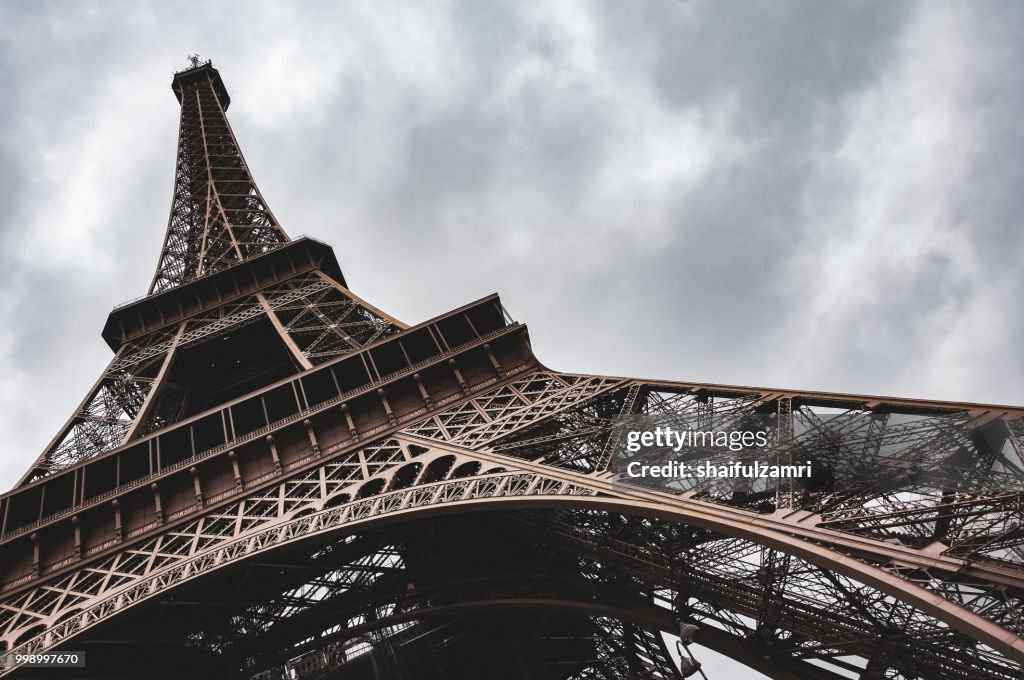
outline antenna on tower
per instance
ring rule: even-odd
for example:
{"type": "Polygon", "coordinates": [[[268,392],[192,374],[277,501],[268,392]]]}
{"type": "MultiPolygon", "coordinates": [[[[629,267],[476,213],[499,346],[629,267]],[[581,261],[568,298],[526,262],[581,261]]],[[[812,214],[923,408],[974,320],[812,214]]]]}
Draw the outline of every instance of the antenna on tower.
{"type": "Polygon", "coordinates": [[[194,68],[198,68],[201,64],[200,56],[196,53],[188,56],[187,58],[191,63],[194,68]]]}

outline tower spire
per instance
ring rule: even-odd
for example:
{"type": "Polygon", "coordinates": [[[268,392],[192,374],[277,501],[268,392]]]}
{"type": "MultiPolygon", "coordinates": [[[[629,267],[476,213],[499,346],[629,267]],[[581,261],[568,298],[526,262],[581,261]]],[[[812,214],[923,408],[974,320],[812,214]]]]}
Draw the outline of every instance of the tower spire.
{"type": "Polygon", "coordinates": [[[156,293],[225,268],[233,264],[276,248],[289,240],[255,184],[226,116],[230,98],[219,73],[209,60],[203,61],[195,54],[189,57],[191,66],[175,74],[171,86],[181,105],[181,113],[173,200],[166,235],[149,293],[156,293]]]}

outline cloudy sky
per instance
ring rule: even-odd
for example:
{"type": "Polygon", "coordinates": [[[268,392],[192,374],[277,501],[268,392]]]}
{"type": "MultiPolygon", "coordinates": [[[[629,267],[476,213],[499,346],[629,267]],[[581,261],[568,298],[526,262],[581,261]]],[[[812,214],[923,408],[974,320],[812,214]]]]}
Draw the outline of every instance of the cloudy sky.
{"type": "Polygon", "coordinates": [[[146,291],[168,217],[178,120],[169,78],[193,51],[214,60],[232,95],[230,118],[258,183],[286,230],[332,242],[354,291],[413,324],[496,290],[514,317],[529,324],[536,351],[549,367],[571,371],[1017,404],[1024,402],[1023,233],[1024,3],[590,1],[586,2],[248,3],[34,2],[8,0],[0,4],[0,415],[6,446],[0,457],[0,488],[13,485],[80,400],[110,358],[98,333],[111,306],[146,291]]]}

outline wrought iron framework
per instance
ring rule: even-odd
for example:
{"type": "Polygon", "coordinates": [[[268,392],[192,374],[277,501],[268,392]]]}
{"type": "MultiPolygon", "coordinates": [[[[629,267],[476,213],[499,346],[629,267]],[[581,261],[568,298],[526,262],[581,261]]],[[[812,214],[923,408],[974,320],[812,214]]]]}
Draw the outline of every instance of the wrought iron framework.
{"type": "Polygon", "coordinates": [[[265,252],[288,241],[288,237],[275,218],[253,180],[226,116],[230,98],[217,70],[208,61],[175,75],[173,89],[181,105],[181,114],[174,193],[167,231],[156,272],[150,286],[150,293],[160,292],[265,252]]]}
{"type": "Polygon", "coordinates": [[[104,332],[116,355],[99,382],[16,489],[0,497],[0,639],[5,650],[86,649],[86,677],[284,679],[399,677],[413,667],[421,678],[681,678],[671,651],[678,619],[700,623],[702,643],[777,678],[1019,678],[1024,660],[1024,412],[1021,408],[557,373],[537,362],[525,327],[509,319],[495,295],[409,328],[350,293],[328,248],[307,239],[288,241],[258,195],[225,120],[226,90],[209,63],[176,75],[173,87],[183,106],[175,207],[151,296],[114,310],[104,332]],[[798,483],[756,479],[742,487],[713,478],[660,487],[624,481],[613,466],[621,417],[641,417],[698,430],[740,428],[758,418],[773,434],[768,445],[744,452],[745,462],[812,461],[814,474],[798,483]]]}

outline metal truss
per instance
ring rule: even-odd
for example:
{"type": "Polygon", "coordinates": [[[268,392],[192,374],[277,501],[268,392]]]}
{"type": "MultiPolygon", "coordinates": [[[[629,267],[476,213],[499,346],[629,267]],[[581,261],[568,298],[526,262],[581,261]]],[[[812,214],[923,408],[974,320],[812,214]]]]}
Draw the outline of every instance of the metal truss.
{"type": "Polygon", "coordinates": [[[288,237],[271,212],[252,178],[225,114],[230,101],[216,70],[208,63],[175,75],[174,87],[181,103],[177,164],[171,213],[159,262],[149,292],[157,293],[226,267],[279,246],[288,241],[288,237]]]}
{"type": "MultiPolygon", "coordinates": [[[[412,566],[423,557],[422,540],[409,540],[408,534],[396,542],[381,543],[382,538],[370,533],[310,554],[292,554],[284,564],[301,576],[276,595],[264,598],[259,606],[245,606],[244,601],[252,598],[252,589],[235,590],[221,604],[228,612],[217,622],[204,622],[189,633],[190,643],[218,654],[206,670],[199,670],[194,677],[223,677],[226,669],[234,666],[236,678],[286,678],[288,670],[302,667],[300,678],[351,662],[352,654],[342,651],[366,635],[378,642],[405,636],[412,627],[442,618],[472,616],[477,612],[491,616],[503,610],[538,610],[563,609],[567,612],[582,607],[591,622],[570,629],[548,630],[533,645],[584,635],[592,643],[593,659],[558,659],[558,664],[578,666],[575,677],[608,677],[608,672],[627,667],[633,674],[617,672],[609,677],[677,677],[661,636],[637,624],[594,615],[589,612],[622,610],[623,596],[552,572],[552,564],[540,565],[528,576],[514,574],[467,577],[461,552],[444,553],[444,547],[431,543],[428,548],[434,559],[458,559],[463,565],[453,573],[424,585],[419,577],[427,575],[412,566]]],[[[637,600],[631,603],[654,620],[665,617],[649,603],[637,600]]]]}
{"type": "MultiPolygon", "coordinates": [[[[503,622],[506,628],[527,628],[535,637],[524,644],[510,635],[504,639],[507,648],[496,651],[486,669],[487,677],[541,677],[571,680],[661,680],[680,677],[658,633],[608,616],[593,614],[583,616],[570,627],[544,629],[542,620],[514,618],[491,598],[504,595],[505,601],[515,600],[518,611],[528,608],[552,608],[584,605],[596,612],[602,608],[585,601],[573,602],[570,589],[536,580],[510,588],[491,585],[485,593],[472,588],[454,588],[454,593],[432,588],[430,594],[434,603],[422,608],[423,598],[396,598],[390,602],[377,602],[378,610],[351,621],[350,627],[336,626],[339,640],[325,643],[317,650],[304,652],[284,663],[254,673],[244,672],[230,677],[257,680],[314,680],[330,678],[362,678],[370,669],[377,678],[381,669],[367,663],[367,655],[402,648],[414,643],[450,646],[454,638],[462,650],[481,644],[478,632],[482,617],[503,622]],[[476,607],[481,613],[437,620],[447,607],[459,607],[464,612],[476,607]],[[558,649],[571,646],[575,650],[587,650],[579,659],[552,658],[558,649]],[[517,666],[529,668],[528,673],[508,673],[517,666]],[[405,615],[416,615],[423,618],[405,620],[405,615]],[[509,646],[515,650],[516,657],[509,658],[509,646]],[[403,623],[387,624],[398,617],[403,623]],[[434,631],[445,632],[443,638],[434,631]]],[[[435,649],[424,649],[419,656],[433,662],[427,669],[417,663],[420,678],[452,677],[435,649]]]]}
{"type": "Polygon", "coordinates": [[[259,319],[272,318],[289,347],[294,348],[297,364],[309,365],[342,355],[395,333],[405,326],[351,294],[348,290],[322,273],[296,276],[261,292],[196,315],[175,326],[155,331],[122,347],[72,416],[42,453],[20,484],[36,480],[118,447],[133,437],[149,434],[180,420],[184,387],[160,380],[177,352],[228,335],[259,319]]]}
{"type": "Polygon", "coordinates": [[[397,333],[405,326],[364,303],[321,273],[316,272],[294,278],[267,291],[265,295],[276,318],[308,366],[319,364],[397,333]]]}
{"type": "Polygon", "coordinates": [[[38,479],[57,470],[67,468],[86,458],[119,446],[125,439],[151,391],[177,337],[177,329],[172,329],[160,333],[156,333],[138,342],[126,344],[116,355],[70,419],[48,446],[21,482],[38,479]]]}
{"type": "MultiPolygon", "coordinates": [[[[792,432],[801,454],[828,462],[838,489],[863,489],[857,493],[795,493],[800,506],[765,509],[777,490],[716,497],[715,487],[651,491],[625,489],[600,467],[614,414],[625,408],[671,416],[679,422],[698,417],[721,423],[763,408],[763,400],[747,397],[708,397],[683,386],[541,372],[521,376],[406,427],[403,435],[368,444],[231,504],[2,604],[0,620],[4,637],[25,651],[50,648],[163,592],[265,551],[392,518],[417,517],[420,509],[490,507],[486,499],[529,499],[529,506],[563,508],[547,545],[578,555],[580,574],[595,580],[629,579],[652,599],[669,590],[677,607],[733,636],[765,647],[786,664],[815,662],[873,677],[1015,677],[1019,667],[991,642],[980,643],[951,622],[950,612],[962,622],[981,621],[1020,641],[1022,576],[1012,527],[1021,513],[1001,500],[1020,489],[991,451],[967,470],[979,490],[966,502],[925,492],[938,481],[956,477],[941,470],[950,448],[981,440],[970,437],[970,419],[958,414],[878,418],[865,409],[848,409],[826,420],[813,405],[796,407],[792,432]],[[717,524],[698,531],[701,513],[725,513],[717,524]],[[989,493],[988,513],[978,513],[976,499],[989,493]],[[872,464],[836,452],[863,451],[872,464]],[[787,535],[785,545],[769,540],[772,530],[787,535]],[[658,519],[628,520],[629,510],[658,519]],[[852,498],[864,498],[860,512],[851,512],[852,498]],[[933,473],[915,475],[915,464],[933,473]],[[877,573],[870,584],[860,575],[877,573]],[[868,483],[881,490],[870,497],[868,483]],[[985,464],[995,479],[980,472],[985,464]]],[[[987,438],[1005,458],[1016,444],[987,438]]],[[[762,454],[770,461],[787,442],[779,441],[762,454]]],[[[1019,432],[1019,421],[1011,418],[1005,432],[1019,432]]]]}
{"type": "Polygon", "coordinates": [[[651,589],[653,597],[670,602],[686,619],[744,641],[751,651],[774,660],[783,669],[812,677],[840,677],[849,672],[864,677],[1013,677],[1018,667],[971,639],[896,599],[830,570],[745,540],[729,538],[712,532],[691,531],[669,523],[584,511],[564,511],[552,516],[541,513],[513,518],[521,531],[548,536],[551,547],[578,556],[581,572],[597,580],[627,574],[639,588],[651,589]]]}

